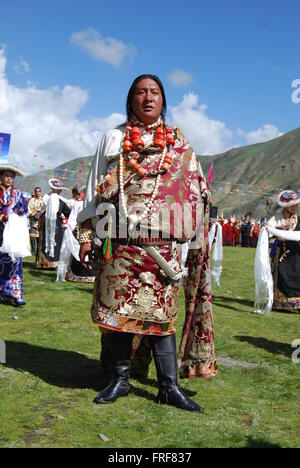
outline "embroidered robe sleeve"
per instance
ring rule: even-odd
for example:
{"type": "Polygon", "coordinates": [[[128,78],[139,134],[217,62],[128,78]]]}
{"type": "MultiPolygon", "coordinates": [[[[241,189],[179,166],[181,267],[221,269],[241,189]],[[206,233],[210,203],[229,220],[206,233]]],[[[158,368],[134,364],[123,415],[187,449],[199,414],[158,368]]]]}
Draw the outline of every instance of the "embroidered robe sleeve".
{"type": "Polygon", "coordinates": [[[122,131],[120,127],[111,131],[104,135],[99,144],[92,163],[87,182],[85,194],[84,207],[82,211],[80,212],[77,220],[81,224],[88,219],[95,218],[98,204],[100,203],[101,199],[95,190],[98,182],[103,178],[114,163],[113,161],[120,150],[120,146],[122,135],[122,131]]]}

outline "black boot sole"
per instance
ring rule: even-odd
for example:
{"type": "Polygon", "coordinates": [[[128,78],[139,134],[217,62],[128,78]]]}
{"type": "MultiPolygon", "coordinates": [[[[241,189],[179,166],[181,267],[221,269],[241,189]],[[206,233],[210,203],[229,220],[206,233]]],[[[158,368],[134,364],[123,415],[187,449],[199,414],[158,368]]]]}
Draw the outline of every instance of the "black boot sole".
{"type": "Polygon", "coordinates": [[[131,385],[127,392],[125,392],[119,395],[115,398],[111,400],[107,400],[99,399],[97,396],[93,401],[94,403],[98,405],[101,404],[111,404],[118,400],[119,398],[123,397],[128,396],[128,395],[132,389],[131,385]]]}
{"type": "Polygon", "coordinates": [[[204,408],[203,408],[199,406],[195,408],[190,408],[178,405],[174,403],[170,403],[169,401],[159,399],[155,399],[158,404],[162,404],[170,406],[186,411],[193,412],[197,412],[201,414],[205,412],[204,408]]]}

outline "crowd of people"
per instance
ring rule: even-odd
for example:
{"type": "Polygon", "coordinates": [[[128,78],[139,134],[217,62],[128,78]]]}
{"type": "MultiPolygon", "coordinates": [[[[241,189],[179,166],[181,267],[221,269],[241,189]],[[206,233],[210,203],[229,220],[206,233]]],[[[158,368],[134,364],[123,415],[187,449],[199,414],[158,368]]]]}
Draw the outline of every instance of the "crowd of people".
{"type": "MultiPolygon", "coordinates": [[[[71,199],[61,196],[62,191],[67,189],[57,177],[49,180],[50,194],[42,195],[40,188],[36,187],[30,200],[14,187],[15,176],[24,176],[20,170],[10,165],[0,165],[0,302],[24,306],[23,289],[22,258],[30,253],[29,241],[39,269],[61,268],[63,256],[69,251],[64,280],[95,283],[93,302],[91,307],[92,319],[102,333],[101,363],[111,374],[110,384],[93,400],[98,404],[111,403],[130,392],[130,371],[142,369],[144,376],[147,372],[152,355],[156,366],[159,391],[156,401],[190,411],[203,412],[203,408],[185,395],[177,384],[178,369],[181,377],[212,377],[218,373],[214,349],[214,336],[209,251],[209,219],[210,191],[199,162],[189,142],[177,127],[170,128],[166,122],[166,100],[163,85],[157,76],[143,74],[133,82],[127,97],[127,122],[104,135],[98,147],[91,168],[86,187],[74,187],[71,199]],[[179,352],[177,357],[175,337],[180,280],[185,276],[184,287],[186,310],[179,352]],[[10,235],[19,218],[26,219],[27,235],[20,223],[18,238],[10,235]],[[185,265],[181,264],[181,245],[191,241],[185,265]],[[175,215],[168,218],[162,208],[171,207],[175,207],[175,215]],[[190,210],[179,217],[180,210],[189,201],[190,210]],[[27,238],[28,244],[19,248],[20,238],[27,238]]],[[[284,309],[300,309],[300,242],[278,239],[272,249],[275,295],[275,306],[284,309]]],[[[261,227],[266,221],[256,222],[248,214],[240,219],[221,219],[224,245],[255,247],[261,227]]],[[[300,201],[300,194],[286,190],[279,196],[283,214],[270,220],[270,226],[289,231],[300,231],[296,208],[300,201]]]]}
{"type": "MultiPolygon", "coordinates": [[[[31,194],[16,190],[14,186],[14,177],[24,175],[21,171],[10,165],[4,165],[5,170],[0,173],[0,247],[3,242],[4,229],[6,224],[8,229],[9,214],[16,214],[20,217],[25,218],[26,231],[19,232],[19,236],[30,239],[30,244],[23,254],[30,254],[35,257],[35,267],[42,269],[57,269],[59,266],[63,240],[66,227],[70,226],[75,240],[79,238],[79,228],[77,222],[78,213],[83,209],[84,187],[80,188],[76,185],[73,187],[71,199],[62,197],[61,192],[67,189],[58,178],[50,179],[48,183],[52,193],[43,195],[40,187],[36,187],[31,194]]],[[[2,253],[0,248],[1,273],[0,280],[0,303],[13,303],[17,306],[25,305],[23,294],[23,278],[21,257],[19,257],[15,266],[10,255],[14,248],[11,238],[11,244],[6,252],[2,253]]],[[[75,282],[93,282],[95,278],[95,267],[90,270],[86,270],[80,261],[71,255],[64,280],[75,282]]]]}
{"type": "Polygon", "coordinates": [[[222,225],[223,246],[236,246],[249,247],[256,248],[261,229],[261,227],[265,225],[267,219],[263,218],[259,220],[251,218],[251,214],[248,213],[245,215],[237,218],[233,215],[225,219],[223,213],[218,221],[222,225]]]}

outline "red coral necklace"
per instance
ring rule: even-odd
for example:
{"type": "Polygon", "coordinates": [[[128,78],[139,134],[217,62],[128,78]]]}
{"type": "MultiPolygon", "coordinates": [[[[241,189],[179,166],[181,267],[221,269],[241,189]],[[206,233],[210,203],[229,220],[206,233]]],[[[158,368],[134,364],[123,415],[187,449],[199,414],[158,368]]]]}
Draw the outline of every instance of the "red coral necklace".
{"type": "Polygon", "coordinates": [[[171,151],[175,143],[172,129],[165,126],[160,119],[156,123],[149,126],[144,126],[146,133],[150,130],[154,129],[153,146],[161,154],[161,158],[158,167],[156,171],[147,171],[138,161],[144,148],[144,142],[142,138],[141,124],[135,120],[135,125],[131,121],[127,123],[124,133],[123,140],[121,147],[119,165],[119,181],[121,202],[125,215],[129,221],[129,229],[141,221],[144,217],[148,216],[150,212],[155,199],[158,194],[159,187],[162,175],[169,171],[170,166],[172,162],[173,155],[171,151]],[[146,176],[157,176],[153,192],[149,200],[145,203],[145,207],[143,211],[139,216],[135,214],[129,214],[124,191],[124,181],[123,177],[124,171],[124,155],[126,158],[126,162],[129,168],[133,170],[142,178],[146,176]]]}
{"type": "MultiPolygon", "coordinates": [[[[175,140],[173,134],[173,129],[164,126],[159,119],[159,124],[153,124],[152,126],[157,125],[154,131],[153,146],[161,154],[161,158],[158,170],[156,171],[147,171],[138,161],[141,155],[140,153],[144,148],[144,142],[142,138],[142,132],[140,126],[136,123],[128,122],[124,131],[123,140],[121,151],[126,157],[126,162],[128,166],[142,177],[149,176],[153,176],[166,173],[169,169],[172,162],[173,155],[171,151],[172,147],[175,143],[175,140]]],[[[145,133],[149,133],[150,128],[151,126],[145,126],[145,133]]]]}
{"type": "MultiPolygon", "coordinates": [[[[4,199],[4,191],[2,187],[0,187],[0,207],[1,209],[4,205],[7,206],[10,206],[12,203],[14,199],[15,195],[15,188],[16,187],[12,186],[12,190],[10,196],[10,198],[7,204],[6,205],[5,204],[4,199]]],[[[9,187],[8,191],[10,189],[9,187]]]]}

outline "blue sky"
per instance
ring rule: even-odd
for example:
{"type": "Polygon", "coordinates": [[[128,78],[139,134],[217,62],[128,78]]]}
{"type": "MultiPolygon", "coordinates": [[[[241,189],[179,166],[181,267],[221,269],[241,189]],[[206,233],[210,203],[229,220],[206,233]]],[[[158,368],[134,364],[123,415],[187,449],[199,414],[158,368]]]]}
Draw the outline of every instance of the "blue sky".
{"type": "Polygon", "coordinates": [[[199,154],[213,154],[232,147],[269,139],[300,126],[300,105],[292,102],[292,82],[300,77],[299,41],[300,3],[296,0],[279,1],[195,0],[136,1],[68,0],[12,0],[1,3],[0,43],[2,47],[0,57],[0,132],[12,133],[12,155],[19,163],[33,161],[32,154],[36,153],[45,160],[45,166],[95,152],[98,138],[112,125],[118,124],[123,118],[126,95],[132,80],[141,73],[153,73],[159,75],[165,86],[169,111],[169,121],[178,123],[184,130],[199,154]]]}

